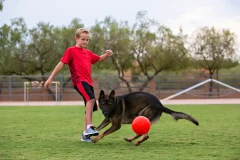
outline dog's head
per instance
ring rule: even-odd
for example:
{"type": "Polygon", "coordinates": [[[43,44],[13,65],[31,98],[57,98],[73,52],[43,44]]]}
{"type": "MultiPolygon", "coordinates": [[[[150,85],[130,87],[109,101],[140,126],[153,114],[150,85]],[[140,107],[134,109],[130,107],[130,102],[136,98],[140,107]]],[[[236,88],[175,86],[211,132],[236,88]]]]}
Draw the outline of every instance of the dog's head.
{"type": "Polygon", "coordinates": [[[115,108],[115,92],[113,89],[109,95],[105,95],[104,91],[102,90],[101,89],[99,96],[98,103],[99,101],[99,106],[102,111],[103,115],[106,117],[108,117],[110,112],[115,108]]]}

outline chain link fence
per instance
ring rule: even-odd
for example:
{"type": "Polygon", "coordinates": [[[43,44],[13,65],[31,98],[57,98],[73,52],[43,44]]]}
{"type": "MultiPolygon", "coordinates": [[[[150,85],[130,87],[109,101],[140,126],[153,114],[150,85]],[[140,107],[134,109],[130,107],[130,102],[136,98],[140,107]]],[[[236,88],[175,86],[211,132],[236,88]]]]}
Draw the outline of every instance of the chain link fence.
{"type": "MultiPolygon", "coordinates": [[[[111,90],[115,90],[117,95],[126,94],[130,92],[141,91],[147,92],[153,94],[159,98],[159,99],[163,99],[167,97],[199,83],[207,79],[209,79],[208,75],[195,75],[187,74],[185,75],[177,75],[157,76],[151,80],[147,84],[147,78],[143,76],[135,76],[125,77],[126,81],[120,80],[118,76],[98,75],[93,76],[95,94],[97,99],[100,91],[104,89],[105,93],[110,93],[111,90]]],[[[82,98],[73,88],[70,76],[56,76],[53,81],[59,82],[59,86],[57,87],[53,84],[50,89],[43,89],[43,82],[49,77],[37,76],[0,76],[0,101],[24,101],[25,94],[27,94],[28,101],[77,101],[82,100],[82,98]],[[30,86],[29,84],[24,90],[24,82],[29,82],[30,86]]],[[[211,82],[202,85],[178,96],[174,99],[193,99],[226,98],[240,98],[240,93],[225,86],[223,86],[213,82],[211,82]]],[[[238,89],[240,88],[240,75],[220,75],[212,77],[223,83],[238,89]]]]}

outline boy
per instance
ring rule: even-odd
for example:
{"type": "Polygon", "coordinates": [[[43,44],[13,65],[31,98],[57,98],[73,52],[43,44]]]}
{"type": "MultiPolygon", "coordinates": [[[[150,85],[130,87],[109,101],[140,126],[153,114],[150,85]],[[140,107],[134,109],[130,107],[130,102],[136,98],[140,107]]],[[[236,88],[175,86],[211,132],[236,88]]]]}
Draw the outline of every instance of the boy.
{"type": "Polygon", "coordinates": [[[85,103],[85,107],[86,111],[85,114],[84,131],[81,140],[87,142],[91,142],[91,136],[95,136],[100,133],[96,130],[95,130],[92,124],[92,112],[98,110],[96,102],[93,88],[93,84],[91,76],[91,64],[94,64],[99,61],[103,61],[113,54],[111,50],[106,50],[106,53],[100,56],[97,55],[90,51],[85,48],[88,44],[90,36],[90,32],[87,30],[82,28],[76,29],[75,37],[76,45],[71,47],[67,48],[63,55],[61,60],[56,66],[52,73],[44,85],[45,88],[49,88],[52,80],[57,73],[61,70],[65,63],[68,65],[70,70],[72,82],[75,90],[83,97],[85,103]]]}

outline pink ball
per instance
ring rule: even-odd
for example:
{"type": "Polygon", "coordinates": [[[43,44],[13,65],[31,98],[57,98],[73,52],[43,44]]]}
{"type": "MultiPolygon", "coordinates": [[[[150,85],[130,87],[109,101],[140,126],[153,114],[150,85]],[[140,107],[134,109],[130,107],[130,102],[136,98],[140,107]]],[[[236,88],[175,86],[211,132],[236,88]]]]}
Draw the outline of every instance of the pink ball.
{"type": "Polygon", "coordinates": [[[132,122],[132,130],[137,134],[142,135],[148,133],[148,132],[150,129],[151,124],[149,120],[147,120],[149,119],[143,116],[139,116],[135,118],[132,122]]]}

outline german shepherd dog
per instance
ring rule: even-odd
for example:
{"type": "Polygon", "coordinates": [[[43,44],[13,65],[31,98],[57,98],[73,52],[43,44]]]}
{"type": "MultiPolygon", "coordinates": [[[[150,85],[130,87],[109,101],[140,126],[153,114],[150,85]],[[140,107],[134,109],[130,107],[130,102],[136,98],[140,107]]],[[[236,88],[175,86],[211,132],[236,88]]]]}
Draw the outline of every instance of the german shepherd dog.
{"type": "MultiPolygon", "coordinates": [[[[91,141],[95,143],[104,137],[120,129],[122,124],[131,124],[134,119],[138,116],[143,116],[147,117],[152,124],[158,120],[163,112],[169,114],[176,120],[181,119],[185,119],[190,121],[196,125],[199,125],[198,121],[189,115],[185,114],[186,113],[178,112],[174,111],[167,108],[162,105],[158,98],[148,93],[142,92],[135,92],[115,97],[115,92],[113,89],[109,95],[105,95],[104,91],[101,89],[98,101],[99,102],[99,106],[105,118],[102,123],[95,129],[100,130],[107,126],[107,125],[111,123],[111,127],[104,132],[93,138],[91,141]]],[[[136,141],[135,145],[137,146],[149,138],[148,133],[147,134],[141,135],[136,134],[135,136],[128,138],[123,138],[127,141],[130,142],[140,137],[140,140],[136,141]]]]}

